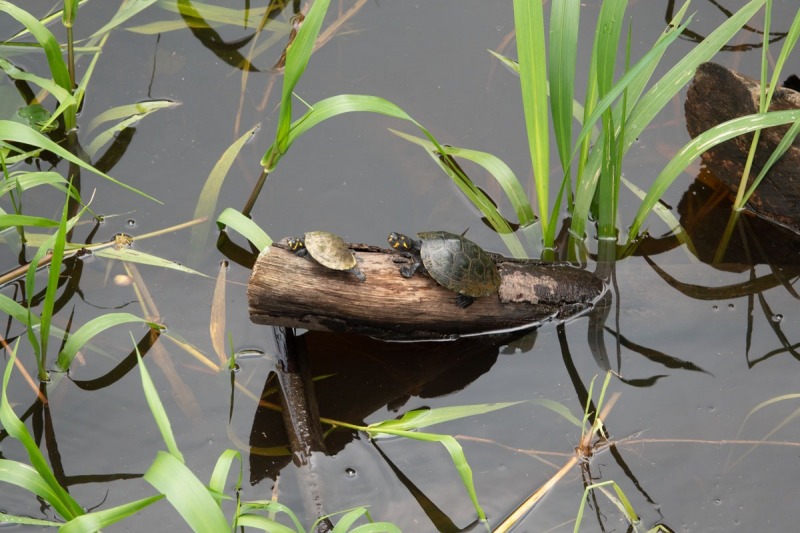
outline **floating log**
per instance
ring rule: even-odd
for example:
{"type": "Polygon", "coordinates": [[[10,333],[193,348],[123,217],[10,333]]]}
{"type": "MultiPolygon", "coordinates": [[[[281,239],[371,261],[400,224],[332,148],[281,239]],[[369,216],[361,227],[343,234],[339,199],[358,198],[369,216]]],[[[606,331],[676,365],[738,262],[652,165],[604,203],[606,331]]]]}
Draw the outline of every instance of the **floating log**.
{"type": "Polygon", "coordinates": [[[277,243],[261,252],[256,262],[247,290],[251,320],[255,323],[322,331],[349,332],[396,339],[440,339],[532,328],[548,320],[567,320],[587,310],[604,291],[604,283],[591,273],[567,265],[547,264],[526,260],[515,260],[492,254],[502,278],[499,294],[479,298],[465,310],[455,305],[456,294],[438,285],[432,278],[418,273],[409,279],[399,275],[399,267],[410,262],[404,256],[392,250],[361,244],[349,244],[356,255],[359,268],[368,278],[362,284],[350,273],[331,270],[287,250],[284,243],[277,243]]]}
{"type": "MultiPolygon", "coordinates": [[[[718,124],[742,116],[757,113],[761,88],[757,81],[713,63],[705,63],[699,66],[687,94],[685,113],[688,132],[694,137],[718,124]]],[[[762,217],[800,233],[800,152],[800,135],[779,161],[773,166],[748,202],[747,207],[762,217]]],[[[708,168],[736,194],[754,134],[748,134],[727,141],[709,150],[702,157],[708,168]]],[[[759,173],[788,129],[788,125],[762,130],[751,172],[748,187],[759,173]]],[[[800,93],[787,87],[776,88],[769,110],[776,111],[800,108],[800,93]]]]}

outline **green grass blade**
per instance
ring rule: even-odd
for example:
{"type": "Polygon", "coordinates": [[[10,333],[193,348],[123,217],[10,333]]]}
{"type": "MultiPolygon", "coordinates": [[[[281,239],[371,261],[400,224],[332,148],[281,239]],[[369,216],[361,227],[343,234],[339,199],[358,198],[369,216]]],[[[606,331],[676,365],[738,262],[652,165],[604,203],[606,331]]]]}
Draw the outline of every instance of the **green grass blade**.
{"type": "Polygon", "coordinates": [[[30,82],[40,87],[53,94],[56,99],[63,104],[74,106],[76,105],[76,101],[70,91],[64,88],[53,80],[48,78],[44,78],[33,73],[21,70],[3,58],[0,58],[0,67],[11,79],[30,82]]]}
{"type": "Polygon", "coordinates": [[[262,515],[250,513],[239,514],[237,518],[237,526],[240,527],[254,528],[269,533],[301,533],[304,531],[302,526],[297,529],[290,528],[262,515]]]}
{"type": "Polygon", "coordinates": [[[800,131],[800,122],[795,122],[782,138],[767,161],[764,165],[756,178],[744,194],[742,205],[752,196],[758,186],[772,167],[786,152],[793,144],[795,139],[800,131]]]}
{"type": "Polygon", "coordinates": [[[92,512],[75,518],[60,527],[59,533],[93,533],[134,515],[154,503],[162,499],[164,495],[157,495],[127,503],[113,508],[92,512]]]}
{"type": "Polygon", "coordinates": [[[276,139],[278,154],[284,154],[289,147],[288,136],[291,125],[292,109],[291,100],[294,89],[307,65],[329,4],[330,0],[316,0],[309,11],[293,42],[287,49],[284,78],[276,139]]]}
{"type": "Polygon", "coordinates": [[[35,216],[11,214],[0,214],[0,228],[23,226],[38,227],[47,228],[58,227],[59,222],[46,218],[35,216]]]}
{"type": "Polygon", "coordinates": [[[81,507],[58,482],[41,451],[23,423],[16,415],[10,405],[7,396],[8,385],[16,355],[17,344],[15,344],[8,361],[3,378],[2,390],[0,398],[0,422],[7,433],[22,444],[27,452],[32,466],[48,486],[53,499],[47,501],[63,519],[68,520],[85,513],[81,507]]]}
{"type": "MultiPolygon", "coordinates": [[[[290,508],[276,501],[270,500],[262,500],[258,501],[253,501],[243,502],[239,514],[240,518],[255,511],[263,511],[271,514],[282,513],[286,514],[290,519],[294,525],[295,529],[290,529],[287,531],[298,532],[303,532],[304,529],[297,517],[290,508]]],[[[259,516],[251,513],[250,517],[259,516]]],[[[277,529],[274,531],[283,531],[277,529]]]]}
{"type": "MultiPolygon", "coordinates": [[[[28,320],[28,309],[7,296],[0,294],[0,311],[12,317],[21,323],[25,324],[28,320]]],[[[33,326],[38,326],[40,320],[33,314],[33,326]]]]}
{"type": "MultiPolygon", "coordinates": [[[[177,445],[168,417],[154,385],[139,353],[137,346],[136,350],[143,388],[148,405],[170,454],[175,458],[177,462],[183,463],[184,459],[177,445]]],[[[157,468],[157,475],[162,475],[164,472],[157,468]]],[[[166,494],[169,500],[169,495],[164,491],[160,492],[166,494]]],[[[148,472],[153,469],[152,465],[148,472]]]]}
{"type": "Polygon", "coordinates": [[[67,371],[70,367],[73,360],[79,350],[94,337],[98,334],[112,327],[123,324],[139,323],[143,323],[154,329],[158,329],[162,326],[148,321],[129,313],[109,313],[90,320],[69,336],[57,360],[56,364],[61,371],[67,371]]]}
{"type": "Polygon", "coordinates": [[[220,508],[216,503],[207,489],[181,460],[170,454],[160,451],[153,463],[144,475],[144,479],[165,496],[173,507],[177,510],[187,524],[196,532],[221,533],[231,529],[220,508]]]}
{"type": "Polygon", "coordinates": [[[242,485],[242,476],[243,474],[241,453],[236,450],[226,449],[220,456],[212,473],[209,483],[209,488],[213,493],[222,494],[225,492],[226,482],[232,465],[234,461],[238,462],[239,466],[237,481],[235,486],[237,491],[242,485]]]}
{"type": "Polygon", "coordinates": [[[349,532],[352,533],[401,533],[401,530],[394,524],[386,522],[377,522],[359,526],[349,532]]]}
{"type": "MultiPolygon", "coordinates": [[[[219,192],[231,167],[242,148],[253,136],[260,126],[257,126],[248,131],[227,148],[214,165],[200,193],[194,212],[194,219],[205,217],[212,221],[216,209],[219,192]]],[[[201,255],[201,251],[205,249],[211,229],[210,224],[205,224],[194,226],[191,231],[190,244],[190,263],[196,262],[201,255]]]]}
{"type": "Polygon", "coordinates": [[[641,205],[629,230],[628,237],[629,241],[634,241],[649,212],[670,185],[683,171],[690,164],[707,150],[725,141],[744,134],[761,129],[780,125],[800,120],[800,109],[740,117],[720,124],[699,135],[680,149],[659,174],[641,205]]]}
{"type": "Polygon", "coordinates": [[[171,260],[166,259],[150,254],[133,249],[125,248],[119,250],[112,248],[105,248],[94,252],[95,256],[114,259],[165,268],[208,278],[209,276],[171,260]]]}
{"type": "Polygon", "coordinates": [[[580,0],[562,0],[551,3],[549,65],[549,85],[554,132],[562,168],[568,168],[572,144],[573,100],[575,80],[575,70],[579,37],[580,0]]]}
{"type": "Polygon", "coordinates": [[[58,527],[63,524],[60,522],[55,522],[51,521],[11,515],[0,512],[0,523],[7,524],[13,524],[37,526],[58,527]]]}
{"type": "MultiPolygon", "coordinates": [[[[692,77],[698,65],[711,59],[752,17],[763,5],[766,0],[752,0],[731,16],[679,61],[661,78],[653,86],[633,107],[625,126],[626,130],[622,148],[624,154],[652,121],[661,109],[669,103],[678,91],[682,89],[692,77]]],[[[599,147],[606,141],[601,137],[598,141],[581,178],[572,217],[572,233],[583,236],[601,163],[599,147]]]]}
{"type": "Polygon", "coordinates": [[[140,103],[113,108],[96,117],[90,124],[87,133],[101,124],[119,117],[119,121],[114,124],[110,127],[97,134],[85,149],[86,153],[92,157],[106,144],[115,138],[116,135],[125,129],[135,125],[148,115],[159,110],[178,106],[180,104],[175,102],[163,100],[140,103]],[[122,113],[127,113],[120,117],[122,113]]]}
{"type": "MultiPolygon", "coordinates": [[[[6,13],[19,22],[31,33],[41,46],[45,53],[53,79],[58,85],[72,94],[72,85],[67,66],[62,54],[60,45],[54,35],[37,19],[29,13],[5,0],[0,0],[0,11],[6,13]]],[[[70,112],[65,115],[65,125],[68,130],[75,127],[75,107],[72,107],[70,112]]]]}
{"type": "Polygon", "coordinates": [[[217,223],[231,228],[247,238],[260,252],[272,244],[272,239],[254,222],[240,213],[240,212],[232,208],[227,208],[218,216],[217,223]]]}
{"type": "MultiPolygon", "coordinates": [[[[443,146],[446,154],[471,161],[483,167],[498,183],[506,194],[514,210],[521,225],[529,225],[535,223],[536,219],[526,193],[514,172],[505,162],[493,155],[485,152],[449,146],[443,146]]],[[[436,150],[435,146],[427,140],[390,129],[389,131],[402,138],[419,145],[431,152],[436,150]]]]}
{"type": "Polygon", "coordinates": [[[129,0],[122,3],[122,5],[110,21],[97,30],[91,37],[96,37],[108,32],[118,27],[125,22],[145,9],[156,3],[157,0],[129,0]]]}
{"type": "MultiPolygon", "coordinates": [[[[549,212],[549,125],[547,91],[547,75],[545,45],[545,29],[542,2],[526,0],[514,0],[513,4],[523,108],[530,154],[535,182],[540,217],[543,234],[547,233],[549,212]]],[[[551,246],[552,242],[544,245],[551,246]]]]}
{"type": "Polygon", "coordinates": [[[0,459],[0,481],[19,487],[29,492],[46,501],[56,501],[59,497],[51,487],[34,468],[26,464],[6,459],[0,459]]]}
{"type": "Polygon", "coordinates": [[[397,430],[414,430],[441,423],[496,411],[505,408],[522,403],[522,401],[511,402],[480,404],[437,408],[421,410],[414,410],[404,414],[399,420],[388,420],[368,425],[369,430],[379,430],[383,428],[391,428],[397,430]]]}
{"type": "MultiPolygon", "coordinates": [[[[48,347],[51,322],[54,310],[54,306],[59,284],[66,240],[66,234],[68,225],[69,197],[66,195],[61,220],[53,240],[52,252],[45,295],[40,316],[41,321],[40,334],[41,355],[39,372],[41,380],[47,377],[45,366],[48,347]]],[[[84,210],[75,217],[76,222],[84,210]]],[[[28,272],[35,267],[33,262],[28,272]]]]}
{"type": "Polygon", "coordinates": [[[0,197],[18,188],[23,192],[41,185],[49,185],[65,193],[69,191],[70,196],[77,202],[81,202],[80,196],[75,188],[70,186],[68,181],[62,176],[56,172],[44,171],[40,172],[32,172],[12,173],[9,179],[0,180],[0,197]]]}
{"type": "Polygon", "coordinates": [[[62,158],[102,177],[117,185],[151,200],[161,203],[154,198],[126,184],[121,182],[102,172],[90,165],[55,143],[45,136],[30,127],[8,120],[0,120],[0,138],[7,142],[15,142],[33,145],[51,152],[62,158]]]}

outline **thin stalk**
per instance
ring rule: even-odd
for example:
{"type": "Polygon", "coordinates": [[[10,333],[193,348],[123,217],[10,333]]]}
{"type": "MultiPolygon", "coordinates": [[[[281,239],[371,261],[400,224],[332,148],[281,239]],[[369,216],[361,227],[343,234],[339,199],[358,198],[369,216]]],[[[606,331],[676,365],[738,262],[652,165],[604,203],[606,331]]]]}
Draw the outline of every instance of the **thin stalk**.
{"type": "Polygon", "coordinates": [[[241,212],[244,216],[249,217],[252,210],[264,185],[269,174],[268,168],[270,168],[270,165],[266,165],[262,168],[262,172],[247,201],[241,212]]]}
{"type": "MultiPolygon", "coordinates": [[[[771,86],[767,91],[768,83],[768,76],[767,71],[770,28],[772,5],[772,0],[767,0],[765,7],[764,36],[764,40],[762,48],[761,69],[761,89],[759,97],[759,111],[763,113],[767,110],[773,90],[771,86]]],[[[761,130],[756,130],[754,134],[737,191],[733,206],[734,211],[739,211],[743,209],[745,194],[753,163],[756,151],[760,138],[761,130]]]]}

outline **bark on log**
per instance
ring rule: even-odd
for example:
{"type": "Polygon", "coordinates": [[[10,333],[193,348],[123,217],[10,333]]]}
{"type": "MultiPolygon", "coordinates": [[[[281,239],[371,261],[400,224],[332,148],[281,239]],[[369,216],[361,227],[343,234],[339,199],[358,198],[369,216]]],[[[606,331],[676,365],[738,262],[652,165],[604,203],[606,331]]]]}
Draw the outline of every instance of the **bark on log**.
{"type": "MultiPolygon", "coordinates": [[[[699,66],[687,94],[685,109],[687,128],[692,138],[724,121],[758,112],[758,105],[761,88],[758,82],[714,63],[705,63],[699,66]]],[[[748,202],[748,207],[761,216],[800,233],[800,142],[800,135],[785,154],[771,169],[748,202]]],[[[727,141],[707,151],[703,156],[703,160],[711,171],[735,193],[738,188],[753,135],[747,134],[727,141]]],[[[789,125],[762,130],[761,136],[751,172],[749,185],[758,174],[788,129],[789,125]]],[[[800,109],[800,93],[788,88],[776,88],[769,110],[774,111],[793,109],[800,109]]]]}
{"type": "Polygon", "coordinates": [[[555,265],[509,259],[493,254],[502,279],[499,294],[477,299],[469,308],[461,309],[455,305],[456,294],[440,286],[431,278],[417,273],[409,280],[401,276],[397,269],[408,260],[397,252],[361,244],[350,244],[358,259],[358,266],[368,279],[362,284],[352,274],[331,270],[286,250],[282,243],[277,243],[260,253],[249,282],[248,297],[251,320],[256,323],[313,330],[360,333],[385,338],[420,339],[451,338],[534,327],[550,319],[566,320],[588,309],[604,290],[604,283],[589,272],[564,265],[555,265]]]}

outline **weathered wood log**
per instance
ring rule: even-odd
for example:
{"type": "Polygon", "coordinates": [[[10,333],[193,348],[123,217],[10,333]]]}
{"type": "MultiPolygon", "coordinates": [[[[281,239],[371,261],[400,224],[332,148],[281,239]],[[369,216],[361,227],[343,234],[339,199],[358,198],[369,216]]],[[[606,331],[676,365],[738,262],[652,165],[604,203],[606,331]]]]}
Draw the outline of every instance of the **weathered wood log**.
{"type": "Polygon", "coordinates": [[[409,260],[396,252],[373,246],[350,244],[358,259],[358,266],[368,279],[362,284],[351,274],[328,269],[310,260],[297,256],[279,243],[263,250],[259,256],[249,282],[248,297],[251,319],[254,323],[327,331],[360,333],[385,338],[424,339],[448,338],[531,328],[551,319],[566,320],[588,309],[604,290],[603,282],[589,272],[568,266],[509,259],[493,254],[502,279],[499,294],[478,298],[469,308],[463,309],[455,305],[456,294],[442,287],[429,277],[419,274],[407,279],[401,276],[397,269],[409,260]]]}
{"type": "MultiPolygon", "coordinates": [[[[687,94],[685,113],[688,132],[694,137],[720,123],[757,112],[761,88],[758,82],[714,63],[705,63],[699,66],[687,94]]],[[[767,174],[748,203],[748,207],[757,214],[800,233],[800,136],[767,174]]],[[[735,193],[738,188],[753,135],[747,134],[727,141],[709,150],[703,155],[703,159],[709,169],[735,193]]],[[[749,186],[760,171],[788,129],[789,125],[762,130],[751,172],[749,186]]],[[[776,111],[800,108],[800,93],[788,88],[776,88],[769,110],[776,111]]]]}

